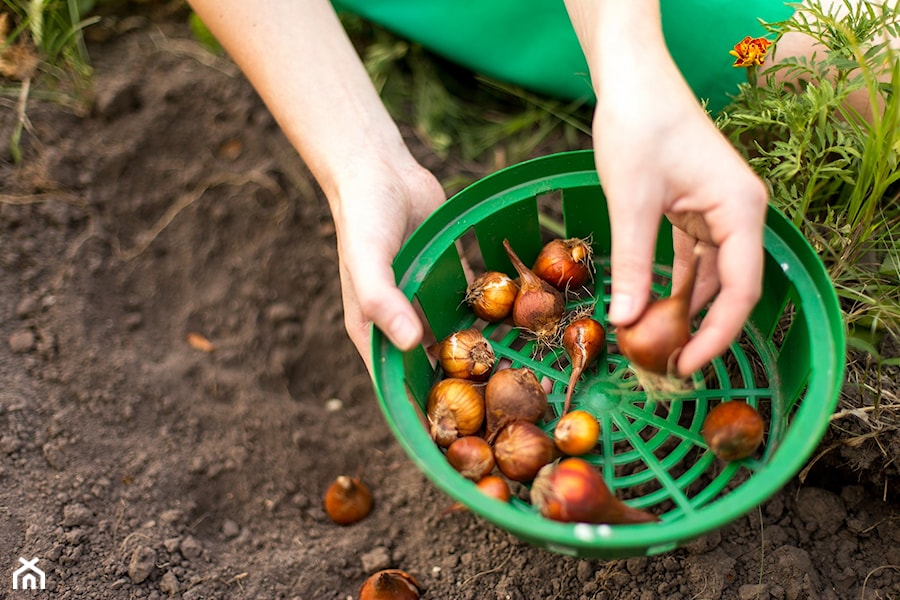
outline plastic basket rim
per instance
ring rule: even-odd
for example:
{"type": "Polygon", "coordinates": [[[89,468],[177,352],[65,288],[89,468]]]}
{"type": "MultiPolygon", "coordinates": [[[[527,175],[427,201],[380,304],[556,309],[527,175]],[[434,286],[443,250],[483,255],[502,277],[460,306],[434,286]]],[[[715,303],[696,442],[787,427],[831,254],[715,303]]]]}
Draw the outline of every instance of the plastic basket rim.
{"type": "MultiPolygon", "coordinates": [[[[843,325],[810,329],[817,338],[811,349],[814,371],[821,375],[810,378],[805,395],[823,399],[819,403],[799,401],[793,420],[799,419],[804,427],[789,427],[785,438],[791,437],[791,452],[784,453],[784,444],[752,478],[765,474],[766,485],[740,486],[740,495],[731,492],[699,508],[694,514],[679,519],[644,525],[591,525],[579,523],[560,523],[539,517],[524,518],[521,510],[486,497],[446,462],[422,426],[405,393],[390,397],[390,386],[404,387],[401,354],[376,327],[372,329],[373,382],[380,407],[396,439],[413,462],[440,489],[478,515],[532,544],[565,554],[604,556],[633,556],[668,551],[689,540],[719,528],[752,510],[782,488],[807,462],[827,429],[828,419],[821,416],[833,413],[843,378],[845,354],[843,325]],[[426,450],[428,458],[418,451],[430,444],[433,451],[426,450]]],[[[564,189],[566,180],[600,187],[591,149],[546,155],[507,167],[476,181],[456,194],[434,212],[408,239],[394,261],[398,284],[410,299],[418,288],[417,258],[443,238],[471,227],[464,216],[477,205],[515,195],[515,188],[527,186],[532,197],[535,188],[564,189]],[[499,189],[482,197],[482,190],[499,189]]],[[[766,251],[771,243],[794,256],[782,256],[782,269],[800,265],[818,292],[812,297],[802,299],[807,318],[841,319],[837,296],[822,263],[800,231],[775,208],[769,205],[766,223],[766,251]]]]}

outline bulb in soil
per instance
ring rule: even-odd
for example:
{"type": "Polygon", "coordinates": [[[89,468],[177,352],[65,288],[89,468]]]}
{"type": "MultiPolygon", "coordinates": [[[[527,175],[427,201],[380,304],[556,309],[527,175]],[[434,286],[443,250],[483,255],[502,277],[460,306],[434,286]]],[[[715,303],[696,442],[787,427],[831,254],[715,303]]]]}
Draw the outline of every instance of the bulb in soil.
{"type": "Polygon", "coordinates": [[[348,525],[361,520],[369,514],[373,506],[373,499],[369,488],[358,478],[343,475],[336,478],[328,488],[324,497],[324,508],[331,520],[340,525],[348,525]]]}
{"type": "Polygon", "coordinates": [[[368,578],[361,587],[358,600],[418,600],[424,590],[421,584],[410,574],[398,569],[387,569],[375,573],[368,578]]]}

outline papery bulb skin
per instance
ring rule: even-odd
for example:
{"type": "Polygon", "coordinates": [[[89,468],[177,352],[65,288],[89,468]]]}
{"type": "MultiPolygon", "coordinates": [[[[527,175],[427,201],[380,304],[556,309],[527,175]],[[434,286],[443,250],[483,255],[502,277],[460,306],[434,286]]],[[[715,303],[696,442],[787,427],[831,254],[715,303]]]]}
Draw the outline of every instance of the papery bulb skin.
{"type": "Polygon", "coordinates": [[[457,378],[449,378],[438,381],[431,389],[427,400],[426,413],[431,435],[438,445],[445,448],[460,437],[474,434],[480,430],[484,420],[484,408],[483,387],[469,380],[457,378]]]}
{"type": "Polygon", "coordinates": [[[450,378],[458,378],[481,382],[488,379],[496,360],[493,348],[480,330],[476,328],[470,328],[449,334],[438,346],[438,360],[446,376],[450,378]]]}
{"type": "Polygon", "coordinates": [[[514,421],[501,429],[494,444],[494,455],[497,466],[501,473],[511,480],[521,482],[527,482],[532,480],[540,469],[554,458],[556,450],[553,440],[541,429],[535,424],[525,421],[514,421]]]}
{"type": "MultiPolygon", "coordinates": [[[[488,475],[477,481],[476,486],[481,492],[489,497],[504,503],[508,503],[512,495],[509,485],[506,480],[501,477],[494,475],[488,475]]],[[[465,505],[460,502],[455,502],[441,512],[438,517],[454,512],[466,510],[465,505]]]]}
{"type": "Polygon", "coordinates": [[[474,279],[467,287],[465,301],[472,309],[476,316],[490,323],[496,323],[501,322],[510,316],[519,290],[518,284],[510,277],[504,273],[495,271],[487,271],[474,279]]]}
{"type": "Polygon", "coordinates": [[[553,239],[543,246],[536,259],[532,269],[537,276],[562,292],[583,286],[593,275],[593,250],[588,241],[580,238],[553,239]]]}
{"type": "Polygon", "coordinates": [[[581,458],[571,457],[547,465],[540,470],[533,482],[531,490],[531,501],[543,516],[549,519],[564,522],[579,522],[599,524],[635,524],[659,521],[658,517],[649,512],[631,507],[614,496],[595,467],[581,458]]]}
{"type": "Polygon", "coordinates": [[[588,453],[595,447],[599,439],[600,429],[599,423],[593,415],[583,410],[574,410],[563,415],[557,423],[554,429],[554,440],[558,449],[565,454],[572,456],[576,456],[588,453]]]}
{"type": "Polygon", "coordinates": [[[477,481],[476,485],[481,492],[490,497],[502,502],[509,502],[511,498],[511,491],[508,483],[501,477],[494,475],[489,475],[477,481]]]}
{"type": "Polygon", "coordinates": [[[421,584],[410,574],[398,569],[387,569],[375,573],[366,580],[361,587],[358,600],[418,600],[424,590],[421,584]]]}
{"type": "Polygon", "coordinates": [[[508,240],[504,240],[503,245],[512,263],[520,277],[519,290],[513,307],[512,316],[513,323],[518,327],[533,334],[539,341],[550,343],[558,337],[562,319],[565,314],[565,300],[561,292],[533,273],[514,252],[508,240]]]}
{"type": "Polygon", "coordinates": [[[707,414],[701,430],[701,434],[712,452],[720,459],[728,461],[739,460],[753,455],[762,443],[764,435],[764,420],[756,409],[745,402],[740,400],[730,400],[717,405],[707,414]]]}
{"type": "Polygon", "coordinates": [[[465,478],[475,481],[479,481],[493,471],[495,464],[492,447],[482,438],[470,435],[458,438],[447,449],[446,457],[451,466],[465,478]]]}

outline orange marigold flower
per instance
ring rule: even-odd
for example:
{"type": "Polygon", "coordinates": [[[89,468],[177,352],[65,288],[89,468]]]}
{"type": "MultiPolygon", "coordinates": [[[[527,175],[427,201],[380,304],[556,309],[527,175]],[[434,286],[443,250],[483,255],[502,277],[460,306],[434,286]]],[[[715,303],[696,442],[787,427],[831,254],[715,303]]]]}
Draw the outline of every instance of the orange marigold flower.
{"type": "Polygon", "coordinates": [[[733,65],[735,67],[749,67],[762,65],[767,54],[769,46],[773,43],[764,37],[754,38],[747,36],[733,47],[735,48],[728,53],[737,58],[733,65]]]}

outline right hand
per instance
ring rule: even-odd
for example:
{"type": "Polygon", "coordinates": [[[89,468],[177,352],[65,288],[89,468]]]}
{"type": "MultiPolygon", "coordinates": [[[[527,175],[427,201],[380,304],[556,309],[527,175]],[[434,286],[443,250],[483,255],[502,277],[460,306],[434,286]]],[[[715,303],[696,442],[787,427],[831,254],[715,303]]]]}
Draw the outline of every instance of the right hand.
{"type": "Polygon", "coordinates": [[[701,261],[691,309],[695,312],[718,290],[718,294],[698,330],[677,359],[679,374],[688,375],[724,351],[739,333],[761,293],[763,258],[762,237],[767,200],[767,189],[702,109],[670,59],[663,57],[653,61],[646,55],[634,62],[625,57],[609,85],[601,88],[594,121],[597,169],[608,200],[612,232],[612,297],[609,318],[614,325],[627,325],[638,318],[649,299],[651,268],[657,231],[663,214],[675,225],[675,278],[681,274],[696,242],[710,246],[701,261]]]}

